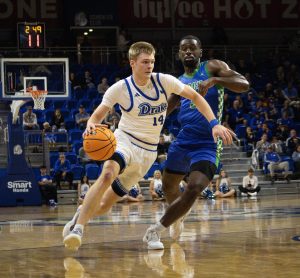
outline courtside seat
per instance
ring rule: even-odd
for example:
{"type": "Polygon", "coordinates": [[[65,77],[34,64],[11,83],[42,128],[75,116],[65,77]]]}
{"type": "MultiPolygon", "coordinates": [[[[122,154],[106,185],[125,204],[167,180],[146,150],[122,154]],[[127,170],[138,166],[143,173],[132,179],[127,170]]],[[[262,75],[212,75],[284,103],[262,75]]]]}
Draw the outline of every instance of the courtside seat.
{"type": "Polygon", "coordinates": [[[83,131],[79,129],[71,129],[73,130],[69,130],[69,141],[71,144],[76,141],[78,141],[82,139],[82,135],[83,131]]]}
{"type": "Polygon", "coordinates": [[[76,180],[81,180],[81,179],[84,175],[85,174],[85,170],[83,166],[79,165],[77,165],[73,164],[72,166],[71,164],[71,170],[73,174],[73,179],[76,180]]]}
{"type": "Polygon", "coordinates": [[[91,180],[96,180],[98,178],[100,170],[101,170],[99,166],[96,164],[86,164],[85,168],[86,174],[90,181],[91,180]]]}

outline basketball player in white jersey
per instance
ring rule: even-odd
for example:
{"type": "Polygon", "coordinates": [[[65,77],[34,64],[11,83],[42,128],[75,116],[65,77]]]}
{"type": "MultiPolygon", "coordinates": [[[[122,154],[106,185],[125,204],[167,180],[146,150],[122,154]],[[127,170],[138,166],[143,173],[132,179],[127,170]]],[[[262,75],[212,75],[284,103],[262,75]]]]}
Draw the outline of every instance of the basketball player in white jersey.
{"type": "MultiPolygon", "coordinates": [[[[110,87],[106,92],[101,103],[89,119],[84,134],[88,135],[105,117],[109,110],[113,108],[115,104],[119,104],[122,110],[122,114],[118,128],[114,133],[117,141],[116,151],[112,157],[104,163],[102,173],[90,189],[85,197],[83,204],[77,211],[72,220],[65,225],[63,233],[65,247],[72,250],[76,250],[80,247],[84,226],[91,218],[105,213],[130,190],[131,186],[143,178],[157,157],[157,146],[166,115],[167,105],[167,98],[173,93],[192,100],[211,125],[213,138],[221,137],[225,144],[232,144],[232,132],[224,127],[219,125],[210,107],[203,97],[189,86],[183,84],[176,78],[170,75],[153,72],[155,60],[155,51],[152,45],[146,42],[138,42],[131,45],[128,55],[133,74],[129,77],[119,81],[110,87]]],[[[153,249],[159,249],[161,244],[159,239],[154,238],[152,243],[153,249]]]]}

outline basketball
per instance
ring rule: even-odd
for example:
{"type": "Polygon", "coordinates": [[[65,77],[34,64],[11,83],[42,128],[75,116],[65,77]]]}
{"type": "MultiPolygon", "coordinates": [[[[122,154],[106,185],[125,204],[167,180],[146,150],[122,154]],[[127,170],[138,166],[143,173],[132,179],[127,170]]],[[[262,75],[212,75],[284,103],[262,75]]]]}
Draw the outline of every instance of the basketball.
{"type": "Polygon", "coordinates": [[[97,128],[93,130],[93,132],[89,134],[84,137],[83,146],[84,150],[89,157],[94,160],[106,160],[110,158],[112,156],[116,149],[116,140],[114,134],[110,129],[103,127],[97,127],[97,128]]]}

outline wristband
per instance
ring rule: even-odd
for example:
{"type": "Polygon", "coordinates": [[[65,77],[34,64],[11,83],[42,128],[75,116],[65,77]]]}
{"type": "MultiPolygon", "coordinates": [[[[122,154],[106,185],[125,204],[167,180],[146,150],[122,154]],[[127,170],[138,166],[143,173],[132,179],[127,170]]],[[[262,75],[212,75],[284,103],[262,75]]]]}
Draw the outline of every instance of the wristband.
{"type": "Polygon", "coordinates": [[[215,126],[219,124],[219,123],[217,119],[214,119],[209,122],[209,123],[211,127],[212,128],[216,127],[215,126]]]}

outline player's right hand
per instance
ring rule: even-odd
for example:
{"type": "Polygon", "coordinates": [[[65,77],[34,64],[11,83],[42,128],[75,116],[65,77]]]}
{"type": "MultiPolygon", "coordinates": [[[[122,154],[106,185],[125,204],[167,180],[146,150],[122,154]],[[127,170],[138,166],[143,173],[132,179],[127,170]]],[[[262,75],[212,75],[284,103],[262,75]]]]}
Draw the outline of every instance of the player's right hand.
{"type": "Polygon", "coordinates": [[[87,136],[93,132],[93,130],[94,130],[98,127],[103,127],[108,128],[108,125],[104,124],[93,123],[87,122],[87,125],[85,130],[82,135],[83,139],[86,135],[87,136]]]}
{"type": "Polygon", "coordinates": [[[231,137],[236,137],[236,134],[231,130],[219,124],[215,126],[214,127],[212,130],[213,137],[216,143],[219,136],[222,140],[224,144],[224,145],[228,145],[232,144],[233,138],[231,137]]]}

